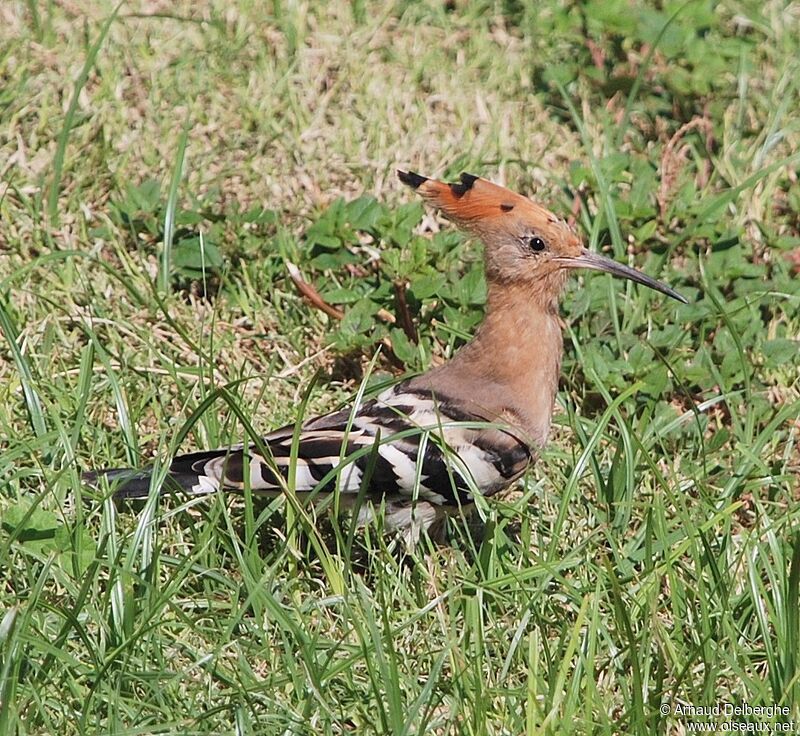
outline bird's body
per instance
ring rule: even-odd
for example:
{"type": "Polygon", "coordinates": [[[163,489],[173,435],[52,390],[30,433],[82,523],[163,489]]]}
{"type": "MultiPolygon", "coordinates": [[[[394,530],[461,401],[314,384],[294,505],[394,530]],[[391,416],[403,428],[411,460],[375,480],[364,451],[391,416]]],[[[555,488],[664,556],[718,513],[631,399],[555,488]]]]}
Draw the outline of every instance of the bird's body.
{"type": "MultiPolygon", "coordinates": [[[[674,291],[634,270],[586,251],[570,227],[551,213],[522,196],[472,175],[463,175],[459,184],[445,184],[413,173],[399,172],[400,178],[457,223],[484,240],[488,290],[487,314],[475,337],[444,365],[398,384],[352,407],[305,421],[299,430],[295,460],[292,451],[295,428],[291,425],[272,432],[246,449],[235,447],[183,455],[173,459],[168,470],[172,486],[196,495],[248,487],[253,493],[280,494],[290,482],[297,495],[322,500],[338,487],[341,505],[348,506],[364,491],[366,516],[383,505],[386,529],[401,529],[410,539],[445,515],[471,504],[475,494],[490,496],[508,486],[525,471],[547,439],[556,392],[562,352],[562,338],[557,308],[567,269],[580,266],[618,273],[681,299],[674,291]]],[[[110,470],[90,474],[93,480],[102,475],[115,484],[117,497],[145,497],[151,492],[151,471],[110,470]]]]}
{"type": "MultiPolygon", "coordinates": [[[[341,507],[349,507],[354,503],[364,482],[368,484],[362,519],[383,503],[386,528],[426,527],[447,513],[469,506],[476,491],[488,496],[506,487],[524,472],[531,459],[530,445],[521,437],[520,430],[468,404],[412,382],[406,380],[355,406],[311,419],[301,424],[294,463],[292,459],[294,424],[273,431],[243,452],[240,446],[179,456],[170,463],[169,476],[173,485],[190,494],[202,495],[223,490],[242,492],[246,485],[257,495],[280,495],[290,482],[300,498],[312,495],[315,501],[325,501],[338,484],[341,507]],[[408,524],[418,516],[419,525],[408,524]]],[[[119,498],[140,498],[150,494],[151,471],[110,471],[109,480],[122,480],[116,493],[119,498]]]]}

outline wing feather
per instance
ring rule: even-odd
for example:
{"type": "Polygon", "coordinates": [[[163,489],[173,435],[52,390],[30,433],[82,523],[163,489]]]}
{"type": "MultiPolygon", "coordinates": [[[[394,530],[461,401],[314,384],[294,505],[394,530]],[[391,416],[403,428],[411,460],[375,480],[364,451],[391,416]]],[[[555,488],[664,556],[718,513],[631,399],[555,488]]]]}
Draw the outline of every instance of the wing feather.
{"type": "MultiPolygon", "coordinates": [[[[371,498],[422,499],[441,506],[470,503],[475,492],[489,496],[509,484],[524,471],[531,459],[530,449],[515,434],[500,427],[474,426],[485,420],[468,412],[454,399],[435,395],[422,388],[412,388],[406,381],[387,390],[374,399],[366,401],[353,413],[347,409],[310,419],[300,428],[293,486],[298,493],[333,491],[338,479],[340,491],[346,494],[357,494],[372,458],[371,448],[380,437],[368,490],[371,498]]],[[[247,484],[254,493],[276,494],[285,489],[292,464],[293,424],[266,434],[261,443],[188,454],[173,459],[169,474],[179,486],[198,495],[226,489],[241,491],[247,484]]],[[[120,495],[132,497],[147,495],[149,484],[146,474],[140,473],[120,488],[120,495]]]]}

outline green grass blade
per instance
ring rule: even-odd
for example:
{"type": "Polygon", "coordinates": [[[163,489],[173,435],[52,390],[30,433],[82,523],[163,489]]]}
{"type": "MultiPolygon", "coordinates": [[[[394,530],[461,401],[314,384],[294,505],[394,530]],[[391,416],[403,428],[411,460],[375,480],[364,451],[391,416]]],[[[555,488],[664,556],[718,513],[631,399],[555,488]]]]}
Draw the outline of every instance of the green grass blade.
{"type": "Polygon", "coordinates": [[[11,317],[4,304],[0,301],[0,328],[4,335],[18,372],[27,410],[34,433],[40,438],[46,435],[48,431],[44,413],[29,363],[21,351],[17,342],[18,334],[11,317]]]}
{"type": "Polygon", "coordinates": [[[72,95],[58,140],[52,168],[52,178],[49,190],[47,206],[47,219],[51,229],[56,229],[59,225],[58,201],[67,147],[75,116],[79,102],[80,94],[86,85],[90,72],[95,63],[98,54],[106,37],[124,2],[122,0],[114,9],[104,23],[96,39],[89,49],[83,66],[74,85],[72,95]]]}
{"type": "Polygon", "coordinates": [[[158,285],[160,292],[167,293],[169,289],[171,273],[172,252],[178,203],[178,196],[180,184],[183,177],[190,125],[188,116],[179,139],[174,161],[164,218],[162,249],[160,256],[160,263],[158,285]]]}

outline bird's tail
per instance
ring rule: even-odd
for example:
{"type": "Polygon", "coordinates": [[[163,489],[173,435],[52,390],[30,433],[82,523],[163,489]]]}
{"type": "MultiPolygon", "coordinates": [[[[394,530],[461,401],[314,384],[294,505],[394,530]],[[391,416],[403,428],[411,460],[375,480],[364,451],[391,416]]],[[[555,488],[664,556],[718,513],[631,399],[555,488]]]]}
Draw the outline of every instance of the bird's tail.
{"type": "MultiPolygon", "coordinates": [[[[219,480],[205,472],[206,462],[224,456],[228,451],[199,452],[178,457],[173,460],[159,488],[159,493],[163,495],[174,492],[196,495],[206,495],[220,490],[219,480]]],[[[148,498],[156,468],[133,469],[123,468],[89,471],[82,474],[83,481],[96,487],[100,486],[101,479],[105,478],[114,493],[114,497],[119,500],[131,500],[148,498]]]]}

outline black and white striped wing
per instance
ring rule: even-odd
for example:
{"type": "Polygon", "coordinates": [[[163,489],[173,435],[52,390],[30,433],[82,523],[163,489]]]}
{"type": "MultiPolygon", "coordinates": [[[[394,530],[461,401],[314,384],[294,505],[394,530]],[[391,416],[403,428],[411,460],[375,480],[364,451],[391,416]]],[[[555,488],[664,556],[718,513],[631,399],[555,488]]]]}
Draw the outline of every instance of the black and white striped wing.
{"type": "MultiPolygon", "coordinates": [[[[460,410],[456,402],[399,384],[360,406],[357,411],[343,410],[309,420],[301,428],[295,465],[294,488],[297,493],[333,490],[338,479],[340,493],[357,494],[370,465],[374,463],[367,489],[370,497],[396,496],[425,500],[442,505],[468,504],[475,492],[490,495],[507,486],[524,471],[531,459],[529,448],[510,432],[492,426],[460,410]],[[380,437],[377,452],[372,449],[380,437]]],[[[266,459],[255,444],[243,452],[241,447],[182,456],[172,462],[170,472],[176,478],[195,478],[189,489],[195,493],[208,493],[223,489],[243,489],[247,483],[256,493],[273,493],[285,488],[290,474],[293,427],[287,426],[266,436],[262,445],[272,456],[266,459]]]]}

